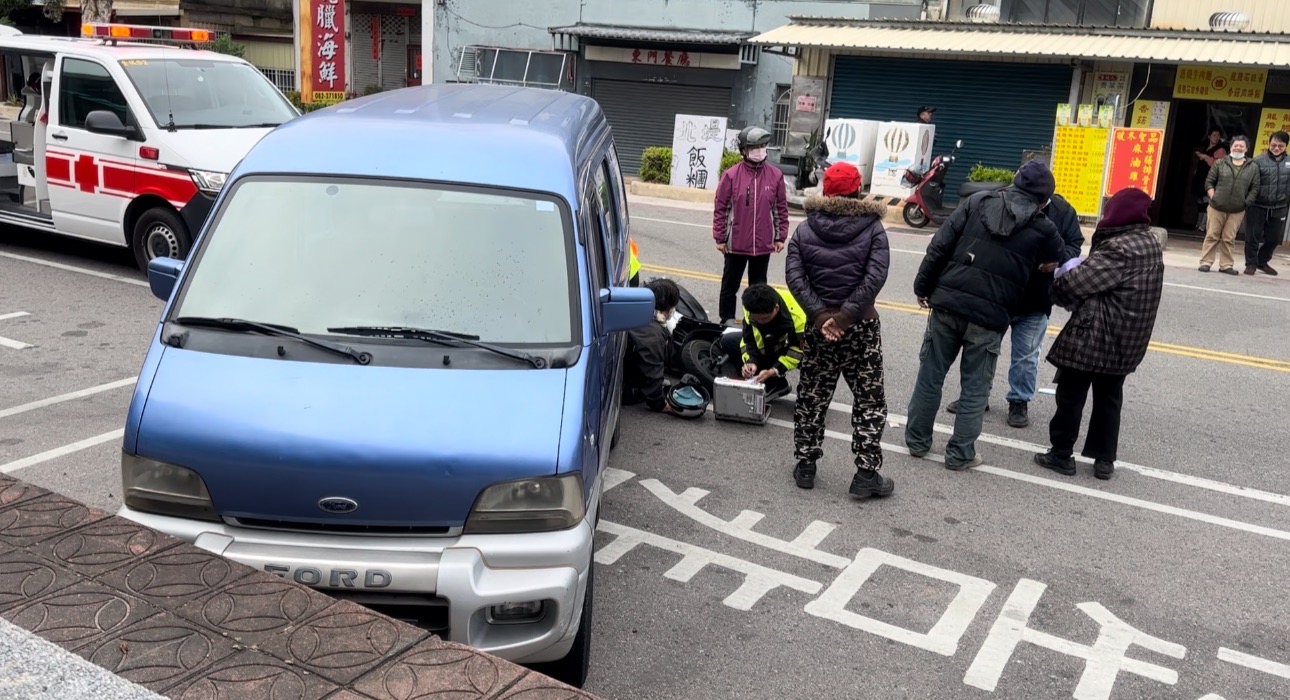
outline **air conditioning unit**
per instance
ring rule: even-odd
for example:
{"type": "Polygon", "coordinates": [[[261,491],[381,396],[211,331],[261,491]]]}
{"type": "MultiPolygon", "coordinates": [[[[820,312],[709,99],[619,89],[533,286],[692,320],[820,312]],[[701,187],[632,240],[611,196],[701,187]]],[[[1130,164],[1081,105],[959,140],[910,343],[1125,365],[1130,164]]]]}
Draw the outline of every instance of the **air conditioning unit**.
{"type": "Polygon", "coordinates": [[[1216,12],[1209,19],[1210,29],[1214,31],[1240,31],[1247,30],[1251,24],[1251,19],[1247,14],[1240,12],[1216,12]]]}

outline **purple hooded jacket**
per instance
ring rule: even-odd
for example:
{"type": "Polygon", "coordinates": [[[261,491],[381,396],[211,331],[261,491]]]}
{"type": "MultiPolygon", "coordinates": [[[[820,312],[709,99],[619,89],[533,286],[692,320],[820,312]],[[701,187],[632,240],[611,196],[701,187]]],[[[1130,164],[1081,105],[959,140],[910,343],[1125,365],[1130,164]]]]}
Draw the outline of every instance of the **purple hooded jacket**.
{"type": "Polygon", "coordinates": [[[713,222],[713,239],[718,244],[727,243],[727,253],[754,256],[768,255],[774,252],[774,243],[785,241],[788,236],[789,224],[788,205],[783,174],[778,168],[766,162],[756,166],[742,161],[723,172],[716,192],[713,222]]]}

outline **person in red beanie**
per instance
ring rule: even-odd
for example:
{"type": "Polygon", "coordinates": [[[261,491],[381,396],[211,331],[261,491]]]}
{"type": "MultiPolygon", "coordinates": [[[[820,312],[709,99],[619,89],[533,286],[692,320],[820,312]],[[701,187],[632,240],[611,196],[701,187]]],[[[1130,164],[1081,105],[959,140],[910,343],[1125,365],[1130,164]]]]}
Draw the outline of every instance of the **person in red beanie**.
{"type": "Polygon", "coordinates": [[[1101,480],[1111,479],[1117,454],[1123,387],[1127,375],[1134,372],[1144,357],[1152,335],[1163,288],[1164,267],[1161,243],[1149,230],[1152,199],[1140,189],[1128,188],[1116,193],[1107,204],[1093,236],[1089,258],[1072,260],[1057,271],[1051,294],[1055,303],[1073,311],[1046,358],[1057,367],[1056,411],[1049,424],[1051,450],[1033,457],[1037,464],[1067,477],[1077,473],[1073,452],[1089,390],[1094,398],[1089,428],[1081,454],[1094,460],[1094,475],[1101,480]]]}
{"type": "Polygon", "coordinates": [[[809,197],[804,203],[807,216],[787,244],[786,279],[790,291],[805,313],[809,323],[805,334],[794,420],[795,466],[792,473],[798,488],[813,489],[825,431],[824,420],[840,375],[844,378],[854,397],[852,411],[852,450],[856,470],[848,492],[859,497],[891,495],[895,481],[880,474],[882,458],[881,441],[887,414],[879,316],[873,303],[888,278],[889,246],[882,220],[886,213],[886,204],[860,199],[861,175],[854,165],[839,161],[825,170],[821,195],[809,197]]]}

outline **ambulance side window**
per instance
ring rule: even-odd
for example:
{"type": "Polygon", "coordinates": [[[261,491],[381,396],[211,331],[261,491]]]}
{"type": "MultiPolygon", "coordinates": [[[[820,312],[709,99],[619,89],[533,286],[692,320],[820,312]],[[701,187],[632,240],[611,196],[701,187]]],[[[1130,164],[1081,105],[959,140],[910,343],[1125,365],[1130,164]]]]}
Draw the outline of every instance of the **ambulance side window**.
{"type": "Polygon", "coordinates": [[[60,78],[58,118],[61,126],[80,129],[84,128],[87,115],[95,110],[106,110],[115,113],[122,122],[128,124],[128,107],[125,97],[106,68],[95,62],[67,57],[63,62],[60,78]]]}

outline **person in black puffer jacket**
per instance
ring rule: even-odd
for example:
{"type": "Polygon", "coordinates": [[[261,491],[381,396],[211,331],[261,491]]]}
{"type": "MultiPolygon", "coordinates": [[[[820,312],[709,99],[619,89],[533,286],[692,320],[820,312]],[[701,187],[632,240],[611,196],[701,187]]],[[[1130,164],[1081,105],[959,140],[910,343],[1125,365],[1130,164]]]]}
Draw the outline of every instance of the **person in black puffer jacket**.
{"type": "Polygon", "coordinates": [[[920,354],[920,369],[908,410],[905,440],[912,456],[924,457],[931,449],[936,411],[940,404],[945,375],[961,351],[962,384],[954,432],[945,449],[945,467],[957,471],[982,464],[974,449],[995,371],[1003,334],[1020,304],[1031,276],[1036,270],[1051,271],[1064,259],[1064,243],[1054,224],[1042,212],[1055,190],[1054,176],[1042,162],[1030,160],[1017,171],[1012,188],[978,194],[961,203],[929,243],[913,287],[921,308],[931,308],[920,354]]]}
{"type": "Polygon", "coordinates": [[[886,212],[885,204],[860,199],[861,175],[854,165],[840,161],[824,171],[823,195],[806,199],[807,219],[799,225],[787,248],[786,279],[790,291],[809,321],[802,344],[803,354],[794,420],[795,464],[793,475],[798,488],[813,488],[825,431],[824,419],[841,374],[854,396],[852,412],[852,449],[856,470],[848,492],[856,496],[888,496],[894,491],[894,481],[878,473],[882,463],[881,439],[887,414],[879,317],[873,303],[888,278],[889,247],[882,219],[886,212]]]}

